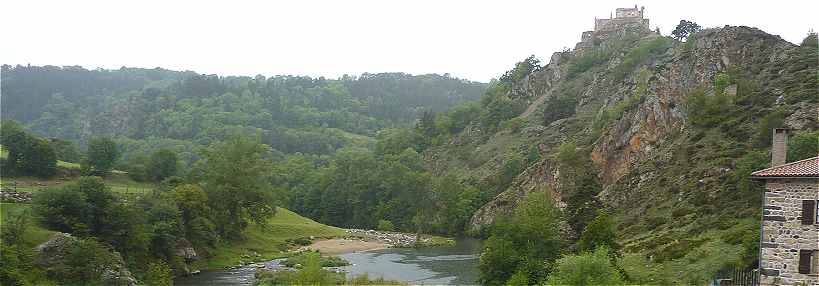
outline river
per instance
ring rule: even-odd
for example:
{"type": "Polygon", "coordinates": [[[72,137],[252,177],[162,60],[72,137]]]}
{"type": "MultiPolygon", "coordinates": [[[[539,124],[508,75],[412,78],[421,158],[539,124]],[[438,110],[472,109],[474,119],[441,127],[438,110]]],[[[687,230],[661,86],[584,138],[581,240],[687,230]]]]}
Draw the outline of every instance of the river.
{"type": "MultiPolygon", "coordinates": [[[[456,245],[420,248],[396,248],[341,254],[339,256],[349,261],[352,265],[339,268],[347,272],[348,277],[365,273],[371,278],[382,277],[386,279],[402,281],[415,285],[420,284],[434,285],[447,284],[457,285],[474,284],[478,276],[478,259],[482,245],[480,240],[464,238],[456,240],[456,245]]],[[[205,271],[197,275],[175,279],[175,285],[190,285],[253,285],[255,269],[251,266],[238,269],[219,271],[205,271]]]]}

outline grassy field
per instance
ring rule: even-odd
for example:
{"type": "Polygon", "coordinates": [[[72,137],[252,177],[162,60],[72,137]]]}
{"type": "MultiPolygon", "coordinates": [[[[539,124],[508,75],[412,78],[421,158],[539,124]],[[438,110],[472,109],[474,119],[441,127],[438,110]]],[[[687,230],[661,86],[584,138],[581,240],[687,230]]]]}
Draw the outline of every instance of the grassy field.
{"type": "Polygon", "coordinates": [[[252,260],[272,259],[285,256],[285,252],[288,248],[287,239],[315,236],[316,237],[325,237],[340,236],[345,234],[343,229],[325,225],[314,221],[282,208],[277,208],[276,215],[270,218],[266,227],[262,228],[256,225],[249,226],[245,233],[245,240],[222,245],[217,248],[210,259],[201,262],[198,266],[204,269],[220,269],[236,265],[243,260],[247,262],[254,252],[260,254],[252,260]]]}
{"type": "MultiPolygon", "coordinates": [[[[34,247],[48,240],[50,236],[54,234],[55,232],[42,228],[34,221],[30,221],[30,225],[24,235],[24,242],[27,246],[34,247]]],[[[4,203],[0,203],[0,228],[6,225],[9,214],[21,213],[30,210],[30,204],[4,203]]]]}
{"type": "MultiPolygon", "coordinates": [[[[11,189],[16,183],[16,190],[22,192],[36,192],[46,190],[50,188],[57,188],[63,185],[70,183],[77,178],[71,178],[65,181],[60,178],[42,179],[34,177],[0,177],[0,185],[11,189]]],[[[137,182],[132,180],[126,175],[114,173],[104,178],[106,184],[113,192],[121,194],[134,195],[142,194],[150,192],[154,187],[152,183],[142,182],[137,182]]]]}

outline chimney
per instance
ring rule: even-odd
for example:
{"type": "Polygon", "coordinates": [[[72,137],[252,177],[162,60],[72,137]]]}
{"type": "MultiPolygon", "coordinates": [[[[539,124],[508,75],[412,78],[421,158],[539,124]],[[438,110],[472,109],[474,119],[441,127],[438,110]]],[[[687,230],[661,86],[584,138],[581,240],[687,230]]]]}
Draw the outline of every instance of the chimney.
{"type": "Polygon", "coordinates": [[[771,161],[772,167],[777,166],[785,164],[787,159],[787,147],[788,135],[789,129],[785,128],[776,128],[773,130],[772,145],[772,163],[771,161]]]}

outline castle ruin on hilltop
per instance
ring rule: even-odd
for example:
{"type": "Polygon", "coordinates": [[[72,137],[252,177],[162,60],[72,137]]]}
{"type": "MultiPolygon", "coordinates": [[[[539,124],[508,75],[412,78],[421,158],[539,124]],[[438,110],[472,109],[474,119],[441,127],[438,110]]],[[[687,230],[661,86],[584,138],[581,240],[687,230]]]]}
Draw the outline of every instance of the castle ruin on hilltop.
{"type": "Polygon", "coordinates": [[[641,32],[650,32],[649,19],[644,18],[644,7],[638,8],[636,4],[633,8],[616,8],[614,18],[602,19],[595,18],[594,31],[587,31],[582,33],[581,40],[575,47],[576,52],[581,52],[586,48],[593,47],[596,41],[602,40],[608,38],[610,34],[621,31],[629,30],[633,30],[641,32]]]}
{"type": "Polygon", "coordinates": [[[614,18],[604,19],[599,19],[595,18],[595,22],[594,31],[610,31],[619,30],[631,26],[641,27],[645,29],[649,29],[649,19],[644,19],[644,7],[639,7],[639,10],[635,4],[635,8],[617,8],[616,13],[614,18]]]}

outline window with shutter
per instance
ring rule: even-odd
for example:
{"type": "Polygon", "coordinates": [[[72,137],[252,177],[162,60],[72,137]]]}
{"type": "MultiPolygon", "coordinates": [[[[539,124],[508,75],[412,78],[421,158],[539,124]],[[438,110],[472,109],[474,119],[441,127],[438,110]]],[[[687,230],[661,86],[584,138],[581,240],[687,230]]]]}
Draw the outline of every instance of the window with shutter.
{"type": "Polygon", "coordinates": [[[798,272],[801,274],[811,274],[812,270],[812,264],[814,250],[800,250],[799,255],[799,259],[798,272]]]}
{"type": "Polygon", "coordinates": [[[803,200],[802,203],[802,224],[805,225],[813,225],[816,219],[815,215],[816,209],[816,201],[814,200],[803,200]]]}

